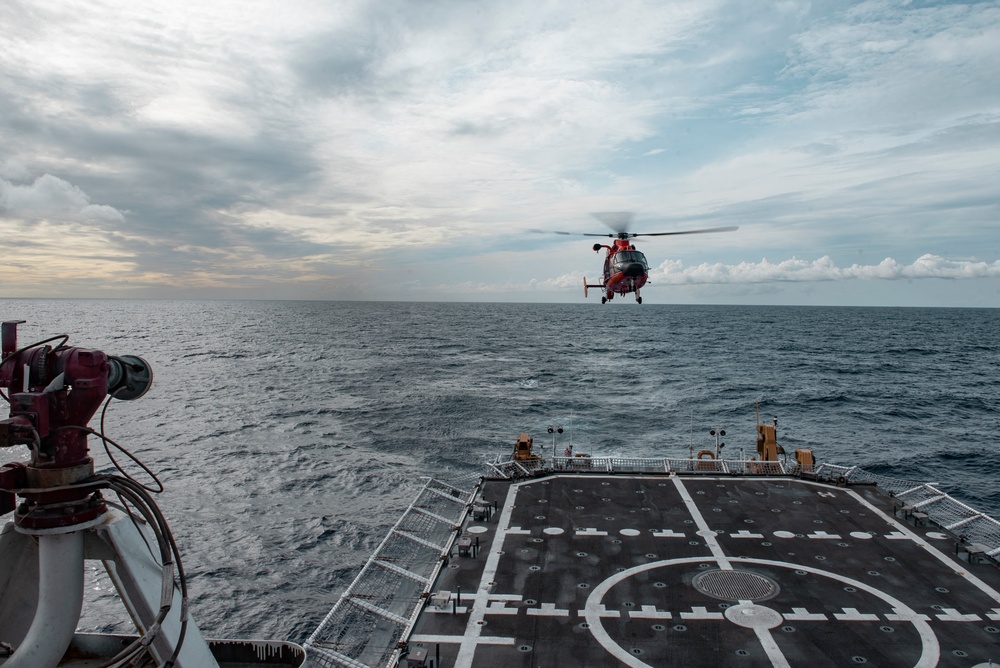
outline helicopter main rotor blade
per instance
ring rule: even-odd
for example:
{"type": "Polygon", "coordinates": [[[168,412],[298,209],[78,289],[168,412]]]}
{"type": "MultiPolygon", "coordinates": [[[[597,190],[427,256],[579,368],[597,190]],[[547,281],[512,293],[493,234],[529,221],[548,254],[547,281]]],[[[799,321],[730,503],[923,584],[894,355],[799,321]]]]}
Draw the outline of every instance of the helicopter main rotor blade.
{"type": "Polygon", "coordinates": [[[663,236],[689,234],[710,233],[734,231],[739,229],[738,226],[724,226],[722,227],[706,228],[702,229],[670,232],[652,233],[633,233],[629,234],[630,237],[647,236],[663,236]]]}
{"type": "Polygon", "coordinates": [[[616,232],[618,235],[591,235],[594,236],[620,236],[627,233],[628,228],[634,217],[634,212],[623,211],[621,212],[598,212],[590,214],[595,218],[616,232]]]}
{"type": "Polygon", "coordinates": [[[567,235],[568,236],[594,236],[614,238],[620,235],[615,234],[605,233],[584,233],[548,230],[530,229],[526,230],[533,233],[567,235]]]}
{"type": "MultiPolygon", "coordinates": [[[[623,239],[628,239],[643,236],[665,236],[691,234],[725,232],[739,230],[738,226],[724,226],[719,227],[680,231],[653,233],[633,233],[624,231],[620,231],[616,233],[584,233],[534,229],[530,229],[527,231],[534,233],[566,235],[567,236],[582,236],[603,237],[623,239]]],[[[630,212],[621,212],[627,214],[631,216],[630,212]]],[[[605,214],[593,214],[596,216],[605,214]]]]}

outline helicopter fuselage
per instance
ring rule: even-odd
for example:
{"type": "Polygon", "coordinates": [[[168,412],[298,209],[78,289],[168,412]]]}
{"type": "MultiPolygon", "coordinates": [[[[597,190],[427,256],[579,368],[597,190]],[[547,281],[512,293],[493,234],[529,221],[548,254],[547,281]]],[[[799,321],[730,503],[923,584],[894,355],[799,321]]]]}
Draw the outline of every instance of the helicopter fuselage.
{"type": "Polygon", "coordinates": [[[639,251],[628,240],[614,239],[612,245],[602,244],[594,244],[594,250],[599,252],[602,248],[606,250],[602,282],[598,285],[588,285],[584,279],[586,297],[588,287],[599,287],[603,290],[602,302],[613,299],[615,294],[624,295],[632,292],[636,293],[637,302],[641,303],[639,292],[641,287],[646,284],[648,276],[648,264],[644,255],[639,251]]]}

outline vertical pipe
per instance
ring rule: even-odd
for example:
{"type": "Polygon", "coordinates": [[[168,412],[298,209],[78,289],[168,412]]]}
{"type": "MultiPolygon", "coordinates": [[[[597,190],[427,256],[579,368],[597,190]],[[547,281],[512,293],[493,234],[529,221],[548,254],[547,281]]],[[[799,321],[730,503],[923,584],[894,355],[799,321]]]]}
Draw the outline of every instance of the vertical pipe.
{"type": "Polygon", "coordinates": [[[84,569],[83,535],[81,531],[74,531],[70,533],[39,536],[39,587],[37,607],[33,621],[24,639],[7,662],[3,664],[4,668],[38,668],[58,665],[73,639],[82,609],[84,569]]]}

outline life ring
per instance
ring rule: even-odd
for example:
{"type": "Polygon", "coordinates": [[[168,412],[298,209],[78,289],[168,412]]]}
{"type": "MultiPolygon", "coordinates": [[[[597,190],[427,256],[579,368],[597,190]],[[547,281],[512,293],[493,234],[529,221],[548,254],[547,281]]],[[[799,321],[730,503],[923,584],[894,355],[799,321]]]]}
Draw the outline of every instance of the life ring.
{"type": "Polygon", "coordinates": [[[713,451],[705,449],[698,452],[697,459],[701,460],[706,458],[713,460],[715,459],[715,455],[713,451]]]}

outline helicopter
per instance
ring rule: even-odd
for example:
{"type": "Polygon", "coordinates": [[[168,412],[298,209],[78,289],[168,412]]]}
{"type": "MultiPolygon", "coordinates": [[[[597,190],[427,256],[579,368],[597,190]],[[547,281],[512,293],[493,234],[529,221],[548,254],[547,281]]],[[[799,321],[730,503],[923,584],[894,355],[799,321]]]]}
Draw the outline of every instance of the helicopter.
{"type": "Polygon", "coordinates": [[[584,276],[584,294],[586,299],[590,288],[599,288],[602,292],[601,300],[602,305],[613,299],[616,294],[623,296],[634,291],[638,305],[643,302],[639,291],[648,281],[649,266],[644,254],[637,250],[631,239],[641,236],[664,236],[735,231],[739,226],[729,226],[669,232],[635,233],[627,231],[634,215],[630,212],[606,212],[591,214],[616,232],[612,233],[578,233],[555,231],[554,234],[609,237],[613,240],[610,244],[594,243],[593,251],[606,250],[602,277],[599,283],[590,284],[584,276]]]}

